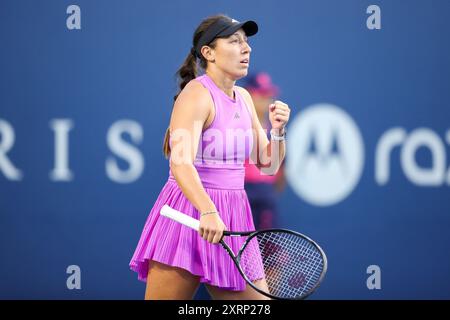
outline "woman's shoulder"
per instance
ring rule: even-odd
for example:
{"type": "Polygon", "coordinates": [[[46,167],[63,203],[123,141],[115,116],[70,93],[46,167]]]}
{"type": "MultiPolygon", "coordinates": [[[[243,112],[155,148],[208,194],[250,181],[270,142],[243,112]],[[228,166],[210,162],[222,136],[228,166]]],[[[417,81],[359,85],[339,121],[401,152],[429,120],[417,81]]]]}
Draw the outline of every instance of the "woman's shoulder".
{"type": "MultiPolygon", "coordinates": [[[[244,100],[246,104],[249,109],[254,111],[254,106],[252,98],[249,92],[244,88],[239,86],[235,86],[235,87],[239,93],[240,93],[244,100]]],[[[251,112],[252,114],[254,113],[252,112],[251,112]]]]}
{"type": "Polygon", "coordinates": [[[242,94],[246,96],[250,97],[250,93],[244,88],[240,86],[235,85],[234,87],[242,94]]]}
{"type": "Polygon", "coordinates": [[[179,94],[202,96],[207,96],[209,93],[208,89],[196,78],[191,80],[190,80],[182,90],[179,94]]]}
{"type": "Polygon", "coordinates": [[[196,79],[191,79],[181,91],[176,100],[176,104],[180,103],[185,104],[193,104],[198,107],[203,107],[201,106],[208,107],[213,102],[210,95],[208,89],[203,86],[201,82],[196,79]]]}
{"type": "Polygon", "coordinates": [[[246,101],[248,103],[251,105],[252,99],[250,94],[245,88],[235,85],[235,87],[238,91],[243,97],[246,101]]]}

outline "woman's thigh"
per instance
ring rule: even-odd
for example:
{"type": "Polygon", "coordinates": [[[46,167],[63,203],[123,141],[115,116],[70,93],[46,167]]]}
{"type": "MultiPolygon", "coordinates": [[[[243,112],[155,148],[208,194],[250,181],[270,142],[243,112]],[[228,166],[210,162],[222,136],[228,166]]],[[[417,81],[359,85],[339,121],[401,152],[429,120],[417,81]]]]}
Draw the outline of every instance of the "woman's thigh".
{"type": "Polygon", "coordinates": [[[199,276],[192,275],[190,272],[181,268],[169,266],[155,261],[149,261],[149,269],[147,279],[147,283],[145,295],[145,300],[188,300],[193,299],[199,286],[199,276]]]}

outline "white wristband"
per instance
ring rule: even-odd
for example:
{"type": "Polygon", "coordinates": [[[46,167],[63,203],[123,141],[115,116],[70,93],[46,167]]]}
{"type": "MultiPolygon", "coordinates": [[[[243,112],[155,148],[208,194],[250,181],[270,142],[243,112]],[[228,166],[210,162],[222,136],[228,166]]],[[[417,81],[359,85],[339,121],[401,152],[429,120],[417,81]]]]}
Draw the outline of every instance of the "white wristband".
{"type": "Polygon", "coordinates": [[[277,135],[273,133],[273,128],[270,132],[271,136],[271,139],[277,141],[284,141],[286,136],[286,129],[283,129],[283,134],[281,135],[277,135]]]}

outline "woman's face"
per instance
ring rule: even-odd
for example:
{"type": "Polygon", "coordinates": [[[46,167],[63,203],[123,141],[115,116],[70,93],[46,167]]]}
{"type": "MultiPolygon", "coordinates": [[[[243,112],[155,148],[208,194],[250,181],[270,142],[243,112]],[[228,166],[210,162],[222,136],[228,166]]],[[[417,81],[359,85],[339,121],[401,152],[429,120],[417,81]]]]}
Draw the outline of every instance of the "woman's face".
{"type": "Polygon", "coordinates": [[[216,46],[211,53],[212,57],[217,68],[218,68],[236,80],[246,76],[248,72],[251,48],[248,43],[248,40],[243,29],[240,29],[232,35],[226,38],[218,38],[216,41],[216,46]]]}

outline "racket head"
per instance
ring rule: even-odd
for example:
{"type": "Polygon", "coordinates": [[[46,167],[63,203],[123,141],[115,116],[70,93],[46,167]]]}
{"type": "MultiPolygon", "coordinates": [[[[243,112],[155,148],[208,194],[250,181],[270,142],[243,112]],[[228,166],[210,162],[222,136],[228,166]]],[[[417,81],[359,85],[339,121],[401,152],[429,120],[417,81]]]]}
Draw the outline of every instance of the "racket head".
{"type": "Polygon", "coordinates": [[[326,273],[328,265],[327,257],[321,247],[309,237],[295,231],[284,229],[267,229],[254,232],[250,234],[234,259],[239,271],[245,280],[257,291],[264,295],[274,299],[282,299],[293,300],[304,299],[310,295],[318,288],[326,273]],[[265,290],[256,286],[253,281],[263,278],[265,279],[265,290]],[[261,274],[261,267],[264,272],[261,274]]]}

